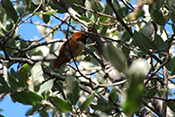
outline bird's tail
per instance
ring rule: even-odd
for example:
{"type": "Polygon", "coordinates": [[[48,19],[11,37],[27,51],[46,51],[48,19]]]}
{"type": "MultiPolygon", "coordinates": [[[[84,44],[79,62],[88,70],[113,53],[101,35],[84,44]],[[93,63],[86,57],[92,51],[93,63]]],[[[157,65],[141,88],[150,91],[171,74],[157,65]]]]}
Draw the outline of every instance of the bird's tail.
{"type": "Polygon", "coordinates": [[[56,69],[54,68],[58,69],[64,64],[68,62],[70,60],[65,56],[67,55],[62,54],[60,57],[59,55],[54,64],[54,66],[53,68],[56,69]]]}

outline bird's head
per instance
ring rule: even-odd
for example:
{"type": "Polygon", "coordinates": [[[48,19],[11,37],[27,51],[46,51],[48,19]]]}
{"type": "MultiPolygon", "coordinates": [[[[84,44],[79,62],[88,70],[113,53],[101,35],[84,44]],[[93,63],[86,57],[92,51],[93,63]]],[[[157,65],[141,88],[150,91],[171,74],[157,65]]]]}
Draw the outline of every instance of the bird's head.
{"type": "Polygon", "coordinates": [[[85,45],[86,43],[86,41],[88,37],[88,35],[84,33],[80,32],[77,32],[72,35],[72,39],[76,39],[78,41],[82,41],[85,45]]]}

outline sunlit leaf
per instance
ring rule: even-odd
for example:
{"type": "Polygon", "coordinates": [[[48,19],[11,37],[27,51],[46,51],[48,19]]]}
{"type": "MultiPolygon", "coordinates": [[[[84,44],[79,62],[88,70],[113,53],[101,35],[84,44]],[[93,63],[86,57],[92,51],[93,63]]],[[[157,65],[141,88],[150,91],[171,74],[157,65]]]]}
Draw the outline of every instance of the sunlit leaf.
{"type": "Polygon", "coordinates": [[[34,86],[37,86],[41,84],[44,80],[43,76],[43,72],[41,67],[41,63],[40,62],[36,63],[32,68],[31,71],[32,83],[34,87],[34,88],[36,91],[39,89],[35,89],[36,87],[34,86]]]}
{"type": "Polygon", "coordinates": [[[33,2],[35,5],[39,5],[41,2],[41,0],[33,0],[33,2]]]}
{"type": "Polygon", "coordinates": [[[40,91],[39,89],[38,94],[40,94],[45,91],[50,90],[51,90],[51,89],[53,85],[53,80],[51,80],[53,79],[49,80],[40,86],[40,91]]]}
{"type": "Polygon", "coordinates": [[[54,10],[52,11],[45,12],[42,14],[47,15],[51,15],[57,12],[57,10],[54,10]]]}

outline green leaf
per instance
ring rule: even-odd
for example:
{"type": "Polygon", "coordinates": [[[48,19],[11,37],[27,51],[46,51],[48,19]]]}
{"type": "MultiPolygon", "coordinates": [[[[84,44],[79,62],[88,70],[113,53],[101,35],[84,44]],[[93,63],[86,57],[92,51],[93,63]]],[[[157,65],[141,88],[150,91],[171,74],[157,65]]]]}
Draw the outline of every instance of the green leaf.
{"type": "Polygon", "coordinates": [[[107,5],[105,7],[105,11],[104,12],[105,14],[109,14],[112,13],[112,10],[109,4],[107,2],[107,5]]]}
{"type": "Polygon", "coordinates": [[[4,85],[0,86],[0,94],[5,93],[6,93],[11,89],[7,86],[9,85],[4,85]]]}
{"type": "Polygon", "coordinates": [[[36,105],[32,107],[32,108],[27,111],[26,116],[32,115],[33,114],[43,107],[45,105],[40,104],[36,104],[36,105]]]}
{"type": "Polygon", "coordinates": [[[143,81],[144,78],[146,73],[148,72],[149,68],[149,67],[146,63],[144,59],[140,59],[133,61],[133,62],[129,68],[128,72],[127,70],[128,87],[126,91],[126,100],[123,105],[122,107],[124,112],[127,114],[131,114],[131,115],[140,109],[140,108],[142,104],[142,97],[144,88],[143,81]]]}
{"type": "Polygon", "coordinates": [[[122,47],[122,51],[124,54],[127,60],[129,59],[130,51],[130,50],[124,47],[122,47]]]}
{"type": "Polygon", "coordinates": [[[63,112],[67,112],[72,111],[72,107],[70,103],[67,101],[65,101],[57,97],[52,97],[54,96],[51,97],[50,95],[49,100],[57,109],[62,111],[63,112]]]}
{"type": "Polygon", "coordinates": [[[103,98],[98,98],[97,104],[100,106],[109,106],[109,105],[108,101],[103,98]]]}
{"type": "Polygon", "coordinates": [[[11,22],[9,23],[7,23],[6,26],[6,31],[8,31],[12,30],[13,26],[13,23],[11,22]]]}
{"type": "Polygon", "coordinates": [[[166,0],[167,6],[168,7],[170,12],[175,12],[175,4],[174,0],[166,0]]]}
{"type": "Polygon", "coordinates": [[[17,74],[13,68],[11,68],[10,73],[13,77],[17,78],[17,74]]]}
{"type": "Polygon", "coordinates": [[[28,77],[29,73],[29,65],[27,63],[23,65],[20,69],[18,73],[18,77],[19,83],[20,86],[25,87],[27,86],[27,82],[29,75],[28,77]]]}
{"type": "Polygon", "coordinates": [[[57,10],[58,13],[65,13],[66,12],[60,5],[59,6],[55,0],[51,0],[49,3],[52,9],[57,10]]]}
{"type": "Polygon", "coordinates": [[[158,89],[153,89],[149,90],[146,94],[146,96],[155,96],[155,95],[158,91],[158,89]]]}
{"type": "Polygon", "coordinates": [[[27,105],[35,105],[41,103],[42,99],[43,98],[39,95],[35,93],[30,91],[26,92],[27,91],[24,91],[20,92],[15,92],[10,95],[13,100],[27,105]]]}
{"type": "Polygon", "coordinates": [[[175,23],[175,13],[174,12],[170,12],[169,15],[172,22],[175,23]]]}
{"type": "Polygon", "coordinates": [[[114,6],[122,18],[123,18],[123,11],[118,1],[117,0],[113,0],[113,2],[114,6]]]}
{"type": "Polygon", "coordinates": [[[175,33],[175,26],[172,22],[172,26],[171,24],[173,32],[175,33]]]}
{"type": "Polygon", "coordinates": [[[165,101],[168,107],[175,113],[175,107],[174,109],[175,105],[175,102],[173,101],[165,101]]]}
{"type": "Polygon", "coordinates": [[[75,105],[77,102],[79,98],[79,89],[78,82],[75,78],[71,76],[67,76],[66,80],[63,85],[65,94],[66,94],[67,98],[71,103],[73,105],[75,105]]]}
{"type": "MultiPolygon", "coordinates": [[[[4,59],[4,55],[2,54],[0,54],[0,59],[4,59]]],[[[0,49],[1,49],[1,48],[0,47],[0,49]]]]}
{"type": "MultiPolygon", "coordinates": [[[[116,91],[117,93],[117,89],[114,88],[114,90],[113,88],[109,95],[113,102],[116,103],[118,101],[118,97],[116,91]]],[[[109,98],[108,100],[110,105],[114,105],[113,104],[109,98]]]]}
{"type": "Polygon", "coordinates": [[[103,26],[100,32],[101,35],[105,35],[108,28],[108,26],[103,26]]]}
{"type": "Polygon", "coordinates": [[[144,15],[144,11],[141,9],[137,10],[136,12],[136,10],[132,12],[131,11],[128,15],[128,18],[132,21],[134,21],[138,19],[139,18],[144,15]]]}
{"type": "Polygon", "coordinates": [[[41,2],[41,0],[33,0],[33,2],[35,5],[39,5],[41,2]]]}
{"type": "Polygon", "coordinates": [[[50,15],[47,15],[43,14],[42,16],[43,20],[46,24],[50,21],[50,15]]]}
{"type": "Polygon", "coordinates": [[[173,70],[172,70],[170,75],[172,76],[175,75],[175,68],[174,66],[173,70]]]}
{"type": "Polygon", "coordinates": [[[45,12],[42,14],[47,15],[51,15],[57,12],[57,10],[54,10],[52,11],[45,12]]]}
{"type": "Polygon", "coordinates": [[[158,0],[160,1],[156,2],[156,8],[159,9],[162,7],[165,1],[166,0],[158,0]]]}
{"type": "Polygon", "coordinates": [[[21,40],[20,43],[20,49],[28,47],[27,46],[27,42],[23,40],[21,40]]]}
{"type": "Polygon", "coordinates": [[[83,14],[81,17],[78,16],[80,20],[85,20],[83,21],[89,22],[89,18],[84,16],[83,14]]]}
{"type": "Polygon", "coordinates": [[[104,98],[100,97],[102,98],[98,98],[97,105],[91,104],[90,105],[91,108],[95,110],[99,110],[108,114],[110,114],[112,109],[112,107],[113,106],[109,105],[108,100],[107,102],[104,98]]]}
{"type": "Polygon", "coordinates": [[[123,34],[121,39],[126,42],[128,42],[129,41],[131,37],[129,33],[127,32],[129,31],[125,31],[123,34]]]}
{"type": "Polygon", "coordinates": [[[149,8],[149,12],[151,15],[151,17],[154,21],[155,22],[160,25],[163,26],[165,25],[165,18],[161,12],[160,10],[156,9],[154,9],[150,4],[149,8]]]}
{"type": "Polygon", "coordinates": [[[167,48],[168,46],[168,41],[166,41],[164,42],[162,38],[158,35],[156,35],[155,39],[155,43],[157,46],[157,50],[163,50],[167,48]]]}
{"type": "MultiPolygon", "coordinates": [[[[165,65],[168,70],[171,71],[175,68],[174,65],[175,67],[175,59],[170,57],[169,58],[169,62],[166,64],[165,65]]],[[[164,58],[164,62],[165,60],[167,58],[164,58]]]]}
{"type": "Polygon", "coordinates": [[[153,50],[157,49],[157,47],[155,43],[151,41],[148,37],[143,34],[136,31],[134,33],[134,41],[135,43],[141,50],[146,52],[150,50],[148,49],[153,49],[153,50]]]}
{"type": "Polygon", "coordinates": [[[26,4],[28,5],[29,8],[31,5],[31,0],[26,0],[26,4]]]}
{"type": "Polygon", "coordinates": [[[124,54],[119,49],[115,47],[111,44],[107,44],[104,50],[106,59],[109,60],[116,69],[122,72],[124,72],[126,68],[125,61],[126,63],[126,58],[124,54]]]}
{"type": "Polygon", "coordinates": [[[7,14],[9,18],[10,18],[16,23],[18,19],[17,13],[16,12],[13,6],[11,1],[9,0],[2,0],[1,3],[7,14]]]}
{"type": "MultiPolygon", "coordinates": [[[[5,17],[6,13],[4,9],[3,8],[1,3],[0,5],[0,12],[1,10],[0,15],[0,20],[2,23],[7,20],[4,19],[6,19],[6,15],[5,17]]],[[[1,31],[0,30],[0,32],[1,32],[1,31]]]]}
{"type": "Polygon", "coordinates": [[[101,5],[100,1],[92,0],[93,1],[86,0],[85,5],[86,8],[91,9],[95,11],[99,11],[102,12],[104,10],[102,4],[101,5]]]}
{"type": "Polygon", "coordinates": [[[25,12],[25,6],[23,5],[18,5],[17,8],[17,13],[18,11],[20,18],[25,12]]]}
{"type": "Polygon", "coordinates": [[[5,80],[3,76],[1,74],[0,77],[0,84],[4,85],[8,85],[5,80]]]}
{"type": "Polygon", "coordinates": [[[87,108],[91,103],[95,95],[94,91],[86,100],[84,103],[83,101],[83,103],[80,107],[81,112],[82,111],[87,109],[87,108]]]}
{"type": "Polygon", "coordinates": [[[45,91],[50,90],[52,89],[53,85],[53,80],[51,80],[53,79],[49,80],[40,86],[40,91],[39,89],[38,94],[40,94],[45,91]]]}
{"type": "Polygon", "coordinates": [[[19,88],[19,84],[15,78],[11,75],[8,73],[8,81],[10,85],[10,86],[13,90],[17,90],[19,88]]]}

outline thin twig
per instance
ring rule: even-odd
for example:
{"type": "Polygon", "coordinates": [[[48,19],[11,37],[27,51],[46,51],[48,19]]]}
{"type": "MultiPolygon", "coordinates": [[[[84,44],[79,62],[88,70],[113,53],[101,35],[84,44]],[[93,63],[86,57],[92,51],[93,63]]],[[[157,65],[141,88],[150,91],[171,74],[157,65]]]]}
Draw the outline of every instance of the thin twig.
{"type": "Polygon", "coordinates": [[[92,12],[102,16],[114,19],[116,19],[116,17],[110,15],[104,14],[100,12],[89,9],[87,9],[87,8],[77,4],[73,3],[74,6],[84,9],[84,10],[92,12]]]}

